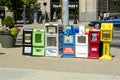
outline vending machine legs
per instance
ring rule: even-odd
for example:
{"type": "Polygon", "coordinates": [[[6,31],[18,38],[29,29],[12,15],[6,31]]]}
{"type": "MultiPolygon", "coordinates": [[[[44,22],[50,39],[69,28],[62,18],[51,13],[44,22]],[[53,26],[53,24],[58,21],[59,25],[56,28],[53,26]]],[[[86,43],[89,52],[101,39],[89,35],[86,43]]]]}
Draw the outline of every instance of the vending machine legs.
{"type": "Polygon", "coordinates": [[[102,60],[112,60],[113,59],[111,55],[110,54],[110,43],[109,42],[103,43],[103,56],[99,58],[102,60]]]}

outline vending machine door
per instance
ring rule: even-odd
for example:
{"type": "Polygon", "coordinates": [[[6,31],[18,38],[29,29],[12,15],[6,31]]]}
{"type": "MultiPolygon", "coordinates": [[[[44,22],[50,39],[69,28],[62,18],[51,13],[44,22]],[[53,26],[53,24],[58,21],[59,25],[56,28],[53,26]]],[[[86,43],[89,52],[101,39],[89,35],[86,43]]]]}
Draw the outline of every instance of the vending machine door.
{"type": "Polygon", "coordinates": [[[23,54],[24,55],[32,55],[32,46],[23,46],[23,52],[22,50],[23,54]]]}
{"type": "Polygon", "coordinates": [[[92,43],[100,43],[100,30],[91,30],[89,33],[89,42],[92,43]]]}
{"type": "Polygon", "coordinates": [[[58,36],[52,36],[54,35],[49,36],[51,35],[46,35],[45,38],[45,47],[46,49],[50,48],[54,49],[58,49],[59,39],[58,41],[58,36]]]}
{"type": "Polygon", "coordinates": [[[32,55],[35,56],[45,56],[45,48],[44,47],[34,46],[33,45],[32,55]]]}
{"type": "Polygon", "coordinates": [[[64,34],[63,36],[62,34],[62,44],[63,46],[68,45],[75,45],[75,36],[73,35],[68,35],[64,34]]]}
{"type": "Polygon", "coordinates": [[[102,32],[102,36],[101,40],[104,41],[112,41],[111,38],[113,37],[109,34],[111,33],[110,30],[103,30],[102,32]]]}
{"type": "Polygon", "coordinates": [[[44,40],[45,32],[44,34],[44,29],[34,29],[33,32],[33,46],[45,46],[44,43],[45,41],[44,40]]]}
{"type": "Polygon", "coordinates": [[[89,58],[94,59],[98,59],[99,57],[99,44],[90,44],[90,49],[89,58]]]}
{"type": "Polygon", "coordinates": [[[23,45],[32,45],[32,29],[23,29],[23,45]]]}
{"type": "Polygon", "coordinates": [[[76,34],[76,45],[88,45],[88,35],[84,35],[76,34]]]}
{"type": "Polygon", "coordinates": [[[106,42],[111,42],[113,38],[112,39],[113,35],[113,27],[114,27],[113,23],[102,23],[101,28],[101,41],[106,42]]]}
{"type": "Polygon", "coordinates": [[[89,53],[88,49],[88,45],[78,45],[80,46],[76,46],[75,50],[76,48],[75,52],[75,56],[78,57],[84,58],[88,58],[88,53],[89,53]]]}
{"type": "Polygon", "coordinates": [[[62,57],[65,58],[74,58],[75,56],[75,47],[73,46],[63,46],[62,53],[62,57]]]}
{"type": "Polygon", "coordinates": [[[45,24],[45,34],[58,34],[58,24],[45,24]]]}
{"type": "Polygon", "coordinates": [[[49,57],[58,57],[59,55],[59,50],[55,49],[46,49],[46,56],[49,57]]]}

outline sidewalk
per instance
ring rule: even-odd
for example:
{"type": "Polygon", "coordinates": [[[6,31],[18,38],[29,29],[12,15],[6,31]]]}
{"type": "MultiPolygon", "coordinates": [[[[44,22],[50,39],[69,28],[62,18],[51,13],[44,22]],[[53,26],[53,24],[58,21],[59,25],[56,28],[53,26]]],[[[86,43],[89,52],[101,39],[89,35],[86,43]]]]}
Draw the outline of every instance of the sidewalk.
{"type": "Polygon", "coordinates": [[[120,76],[118,75],[111,75],[103,74],[87,73],[78,73],[64,72],[48,71],[42,70],[38,70],[24,69],[8,68],[1,68],[0,71],[0,80],[119,80],[120,78],[120,76]]]}
{"type": "Polygon", "coordinates": [[[75,58],[61,58],[43,57],[38,57],[26,56],[22,55],[22,47],[16,47],[14,48],[0,48],[0,52],[6,54],[0,54],[0,80],[39,80],[60,80],[119,80],[120,78],[120,49],[118,48],[111,47],[111,54],[115,56],[114,57],[112,61],[107,61],[95,59],[91,59],[75,58]]]}
{"type": "MultiPolygon", "coordinates": [[[[8,48],[2,48],[0,45],[0,80],[120,80],[120,51],[119,47],[112,47],[110,48],[111,52],[111,56],[112,54],[114,56],[112,61],[101,60],[95,59],[74,58],[62,58],[44,57],[38,57],[28,56],[22,55],[22,47],[8,48]]],[[[44,25],[42,24],[33,24],[29,25],[25,25],[21,28],[44,28],[44,25]]],[[[22,31],[19,35],[19,37],[22,37],[22,31]]],[[[80,24],[77,24],[74,26],[78,26],[80,24]]],[[[88,24],[86,23],[80,23],[83,24],[88,24]]]]}

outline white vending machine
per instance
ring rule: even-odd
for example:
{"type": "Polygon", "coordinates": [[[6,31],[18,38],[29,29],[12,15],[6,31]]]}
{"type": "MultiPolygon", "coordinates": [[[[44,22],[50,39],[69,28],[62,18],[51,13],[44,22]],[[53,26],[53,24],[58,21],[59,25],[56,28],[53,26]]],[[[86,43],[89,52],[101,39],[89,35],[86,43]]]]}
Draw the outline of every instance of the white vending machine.
{"type": "Polygon", "coordinates": [[[75,51],[75,56],[77,57],[88,58],[89,50],[88,37],[87,33],[86,35],[85,32],[85,26],[80,26],[79,29],[80,27],[79,32],[79,33],[75,35],[75,41],[76,39],[75,44],[75,48],[76,46],[75,51]]]}
{"type": "Polygon", "coordinates": [[[44,54],[48,57],[59,57],[61,52],[60,51],[61,45],[61,41],[59,33],[59,26],[61,25],[57,24],[45,24],[45,53],[47,54],[44,54]]]}

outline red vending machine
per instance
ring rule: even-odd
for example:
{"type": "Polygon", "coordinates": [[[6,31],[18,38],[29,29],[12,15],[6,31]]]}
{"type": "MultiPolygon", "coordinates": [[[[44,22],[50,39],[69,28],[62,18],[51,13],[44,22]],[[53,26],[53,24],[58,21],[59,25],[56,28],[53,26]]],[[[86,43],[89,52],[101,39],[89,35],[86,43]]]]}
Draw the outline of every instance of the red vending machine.
{"type": "Polygon", "coordinates": [[[89,42],[89,58],[94,59],[98,59],[99,57],[99,51],[100,37],[100,30],[96,29],[91,29],[89,32],[89,37],[88,35],[89,39],[88,38],[89,42]]]}

